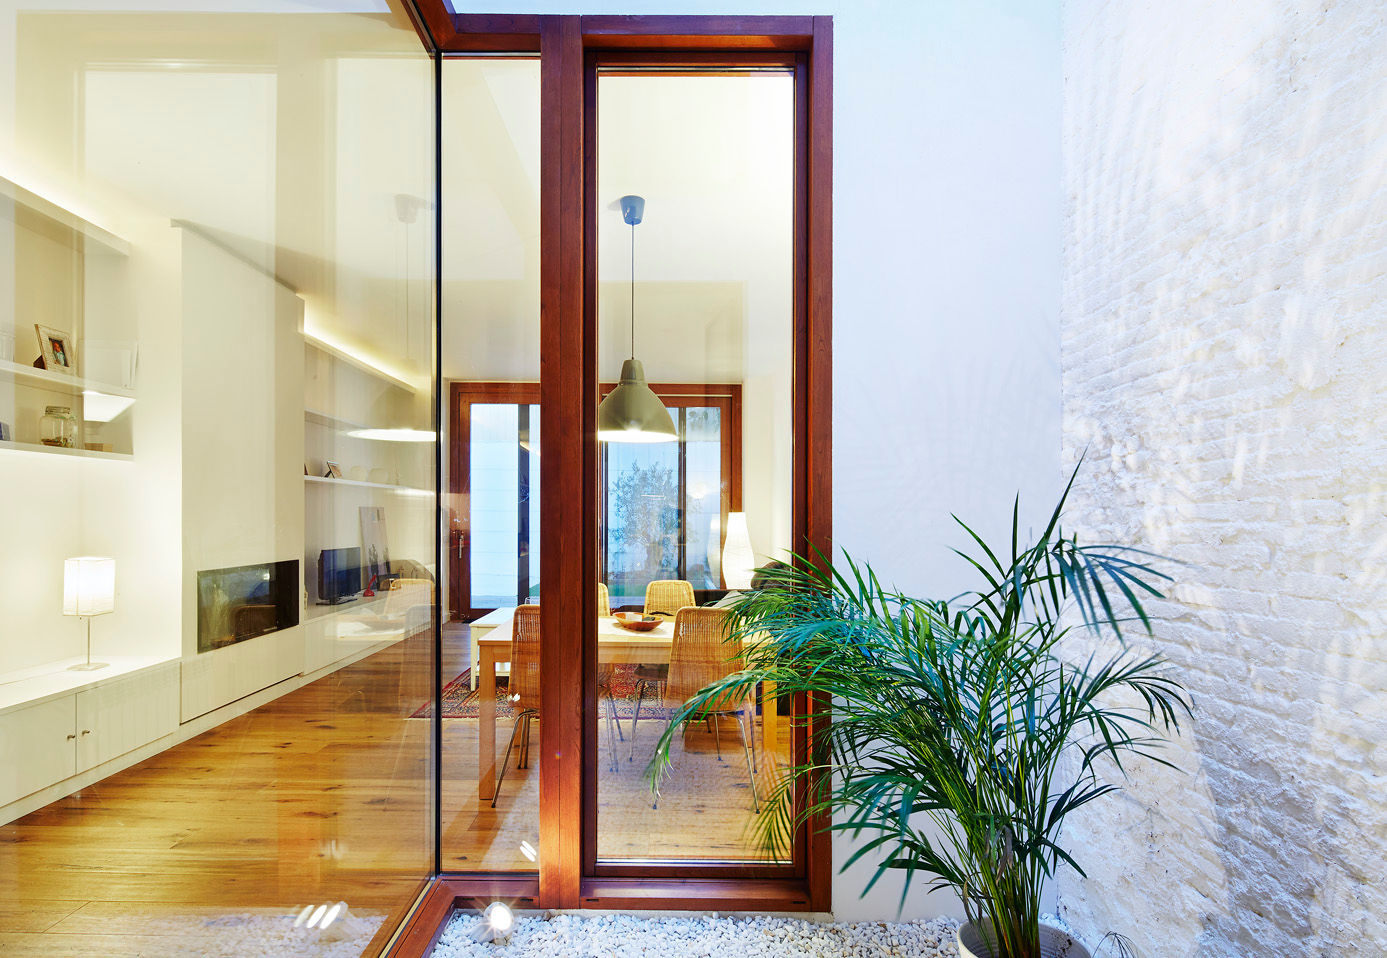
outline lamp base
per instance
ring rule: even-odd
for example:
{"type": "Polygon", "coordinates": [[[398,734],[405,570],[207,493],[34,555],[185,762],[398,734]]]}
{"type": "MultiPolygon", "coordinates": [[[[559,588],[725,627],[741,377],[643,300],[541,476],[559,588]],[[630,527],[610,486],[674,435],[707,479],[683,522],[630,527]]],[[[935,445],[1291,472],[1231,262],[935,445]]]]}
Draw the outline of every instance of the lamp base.
{"type": "Polygon", "coordinates": [[[102,669],[109,667],[109,663],[93,662],[87,662],[69,666],[67,670],[72,671],[90,671],[102,669]]]}

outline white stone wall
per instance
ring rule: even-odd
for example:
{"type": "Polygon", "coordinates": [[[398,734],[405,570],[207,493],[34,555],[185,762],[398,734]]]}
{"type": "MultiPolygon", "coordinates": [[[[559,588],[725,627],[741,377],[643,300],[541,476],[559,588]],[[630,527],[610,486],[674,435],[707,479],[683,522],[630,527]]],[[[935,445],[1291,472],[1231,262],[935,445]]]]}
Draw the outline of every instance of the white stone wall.
{"type": "Polygon", "coordinates": [[[1068,464],[1089,449],[1070,515],[1088,538],[1135,539],[1184,562],[1152,644],[1173,660],[1196,701],[1195,717],[1170,755],[1184,772],[1140,766],[1123,796],[1092,805],[1066,834],[1090,877],[1061,880],[1062,913],[1084,931],[1118,930],[1134,938],[1144,956],[1387,955],[1387,574],[1387,392],[1387,9],[1377,0],[1328,2],[1071,0],[1064,11],[1065,255],[1061,313],[1064,452],[1068,464]]]}

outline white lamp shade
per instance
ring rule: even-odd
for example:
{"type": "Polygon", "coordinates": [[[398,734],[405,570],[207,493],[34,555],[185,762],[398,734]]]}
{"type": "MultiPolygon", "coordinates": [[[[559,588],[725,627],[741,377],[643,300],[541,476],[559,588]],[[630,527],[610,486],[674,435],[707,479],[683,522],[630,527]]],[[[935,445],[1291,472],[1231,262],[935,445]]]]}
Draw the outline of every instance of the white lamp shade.
{"type": "Polygon", "coordinates": [[[756,566],[755,558],[750,539],[745,513],[741,512],[728,513],[727,526],[727,533],[722,554],[722,571],[725,583],[729,589],[740,590],[749,589],[756,566]]]}
{"type": "Polygon", "coordinates": [[[75,557],[64,560],[64,574],[63,615],[90,616],[114,612],[115,559],[105,557],[75,557]]]}

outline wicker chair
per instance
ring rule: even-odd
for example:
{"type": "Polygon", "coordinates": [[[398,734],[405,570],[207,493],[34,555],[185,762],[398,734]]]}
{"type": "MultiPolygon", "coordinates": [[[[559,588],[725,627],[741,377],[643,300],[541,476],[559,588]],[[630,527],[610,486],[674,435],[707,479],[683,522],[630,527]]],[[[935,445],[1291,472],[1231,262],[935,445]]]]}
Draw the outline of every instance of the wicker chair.
{"type": "MultiPolygon", "coordinates": [[[[692,583],[686,580],[653,580],[647,585],[644,604],[644,613],[674,616],[682,609],[696,605],[692,583]]],[[[637,664],[635,671],[637,702],[649,686],[662,687],[667,680],[668,664],[637,664]]]]}
{"type": "Polygon", "coordinates": [[[527,768],[531,721],[540,710],[540,607],[536,605],[523,605],[516,608],[514,615],[510,657],[509,698],[516,710],[515,722],[497,780],[491,806],[495,807],[507,769],[511,752],[518,734],[523,730],[523,738],[517,758],[517,768],[527,768]]]}
{"type": "Polygon", "coordinates": [[[605,583],[598,582],[598,608],[597,615],[600,617],[611,617],[611,613],[608,588],[605,583]]]}
{"type": "MultiPolygon", "coordinates": [[[[702,689],[736,671],[741,648],[739,642],[728,641],[725,609],[687,607],[678,611],[674,623],[669,666],[662,699],[666,708],[677,709],[702,689]]],[[[755,763],[750,743],[753,738],[754,709],[750,696],[739,700],[725,697],[700,710],[698,717],[708,720],[714,732],[718,761],[722,761],[717,719],[724,715],[736,715],[742,739],[755,812],[760,812],[755,776],[755,763]]],[[[633,721],[632,750],[634,755],[636,733],[645,685],[639,687],[633,721]]]]}
{"type": "Polygon", "coordinates": [[[685,580],[653,580],[646,587],[644,606],[644,614],[660,614],[670,616],[676,615],[683,608],[696,605],[692,583],[685,580]]]}
{"type": "MultiPolygon", "coordinates": [[[[514,614],[510,658],[509,698],[518,712],[494,790],[491,806],[495,807],[508,766],[510,755],[518,734],[523,732],[516,768],[528,768],[531,721],[539,713],[541,692],[540,671],[540,606],[531,604],[517,607],[514,614]]],[[[615,737],[620,731],[610,687],[610,669],[598,674],[599,698],[605,693],[608,704],[607,718],[613,770],[619,769],[615,737]]]]}

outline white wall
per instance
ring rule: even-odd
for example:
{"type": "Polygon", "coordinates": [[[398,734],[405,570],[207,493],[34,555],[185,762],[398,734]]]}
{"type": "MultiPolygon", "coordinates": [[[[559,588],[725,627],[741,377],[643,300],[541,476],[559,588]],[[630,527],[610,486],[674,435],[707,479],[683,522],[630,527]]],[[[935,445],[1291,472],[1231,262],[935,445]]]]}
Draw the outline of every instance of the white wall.
{"type": "MultiPolygon", "coordinates": [[[[947,546],[961,544],[948,513],[974,521],[984,534],[1001,535],[1019,490],[1025,516],[1041,517],[1058,491],[1059,404],[1058,319],[1061,202],[1059,144],[1061,90],[1058,6],[1015,0],[932,2],[786,2],[742,0],[731,7],[743,14],[831,14],[835,17],[834,428],[835,541],[903,588],[923,595],[950,596],[971,583],[947,546]]],[[[900,888],[885,880],[866,898],[858,898],[868,872],[860,866],[834,880],[834,911],[846,918],[894,917],[900,888]]],[[[489,3],[487,11],[578,13],[711,13],[724,11],[659,0],[588,4],[558,0],[538,3],[489,3]]],[[[928,900],[917,890],[906,903],[905,915],[929,915],[957,905],[928,900]]]]}
{"type": "Polygon", "coordinates": [[[1387,355],[1387,24],[1380,4],[1283,2],[1133,4],[1088,0],[1068,4],[1064,23],[1066,252],[1063,310],[1064,430],[1069,460],[1088,444],[1091,462],[1075,502],[1084,530],[1098,537],[1132,538],[1184,562],[1155,640],[1194,695],[1195,716],[1170,756],[1182,772],[1138,766],[1124,798],[1096,805],[1069,834],[1091,878],[1063,880],[1064,912],[1083,930],[1124,932],[1149,956],[1387,954],[1387,813],[1381,792],[1387,734],[1387,628],[1381,595],[1387,580],[1382,375],[1387,355]]]}

